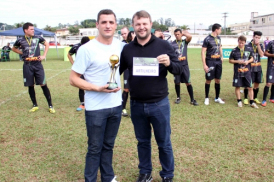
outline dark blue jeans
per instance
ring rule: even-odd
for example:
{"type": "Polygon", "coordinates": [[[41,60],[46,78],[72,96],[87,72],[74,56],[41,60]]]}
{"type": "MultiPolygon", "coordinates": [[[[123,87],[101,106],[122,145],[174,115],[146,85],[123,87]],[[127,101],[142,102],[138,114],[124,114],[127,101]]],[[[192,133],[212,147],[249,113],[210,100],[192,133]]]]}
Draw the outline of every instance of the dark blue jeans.
{"type": "Polygon", "coordinates": [[[113,149],[115,141],[118,131],[121,119],[122,105],[117,107],[93,111],[85,111],[86,123],[87,132],[88,140],[88,151],[86,155],[85,178],[85,182],[96,182],[98,170],[100,166],[101,178],[101,182],[110,182],[114,177],[114,172],[112,166],[113,149]]]}
{"type": "Polygon", "coordinates": [[[138,145],[137,146],[138,150],[139,164],[140,174],[144,174],[151,173],[152,169],[151,154],[151,142],[152,126],[156,141],[158,145],[159,155],[160,162],[162,166],[162,171],[160,171],[160,175],[162,178],[165,177],[172,178],[174,175],[174,160],[172,146],[170,138],[171,133],[170,120],[170,107],[168,97],[167,97],[158,102],[152,103],[144,103],[133,100],[131,100],[131,117],[134,127],[136,137],[138,141],[138,145]]]}

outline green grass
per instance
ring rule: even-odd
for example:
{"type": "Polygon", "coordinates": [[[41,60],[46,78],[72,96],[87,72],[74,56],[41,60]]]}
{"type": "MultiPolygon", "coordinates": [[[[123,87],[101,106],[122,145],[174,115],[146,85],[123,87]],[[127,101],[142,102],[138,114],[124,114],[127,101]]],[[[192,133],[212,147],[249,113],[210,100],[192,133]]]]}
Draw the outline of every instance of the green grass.
{"type": "MultiPolygon", "coordinates": [[[[256,110],[246,106],[238,108],[232,84],[232,76],[233,66],[226,61],[224,63],[220,97],[226,101],[225,105],[214,104],[214,81],[211,85],[209,106],[204,106],[204,73],[200,56],[200,49],[189,49],[189,63],[195,98],[200,105],[196,107],[189,104],[189,97],[185,86],[181,84],[181,93],[182,101],[179,105],[173,104],[176,97],[174,89],[173,76],[168,74],[171,110],[172,141],[175,160],[175,174],[174,181],[274,181],[274,127],[273,114],[274,104],[268,103],[267,107],[256,110]]],[[[35,113],[28,113],[31,103],[27,90],[23,85],[22,68],[22,63],[14,59],[10,62],[0,62],[0,86],[1,90],[0,105],[1,112],[0,117],[0,181],[84,181],[83,175],[87,145],[86,131],[84,117],[84,112],[75,112],[79,103],[78,96],[78,89],[69,85],[70,63],[62,61],[63,57],[63,50],[59,49],[60,58],[58,58],[55,49],[50,49],[46,62],[43,62],[56,113],[52,114],[48,113],[47,102],[40,87],[36,86],[36,95],[40,110],[35,113]]],[[[116,141],[114,152],[113,164],[118,181],[123,182],[135,181],[138,174],[138,157],[133,127],[130,118],[123,118],[116,141]]],[[[161,181],[159,174],[161,167],[159,162],[157,146],[153,137],[152,141],[153,173],[154,182],[161,181]]],[[[262,99],[264,84],[261,84],[258,99],[262,99]]],[[[266,71],[266,61],[263,61],[262,66],[266,71]]]]}

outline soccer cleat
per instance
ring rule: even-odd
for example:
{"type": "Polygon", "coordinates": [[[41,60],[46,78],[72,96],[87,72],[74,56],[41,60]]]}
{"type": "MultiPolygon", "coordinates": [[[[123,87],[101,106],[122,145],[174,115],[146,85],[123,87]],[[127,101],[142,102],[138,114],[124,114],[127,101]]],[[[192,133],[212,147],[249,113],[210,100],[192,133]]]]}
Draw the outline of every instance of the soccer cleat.
{"type": "Polygon", "coordinates": [[[244,99],[244,104],[247,105],[249,104],[248,99],[244,99]]]}
{"type": "Polygon", "coordinates": [[[253,108],[259,109],[257,108],[259,108],[256,104],[256,103],[253,102],[253,103],[249,105],[253,108]]]}
{"type": "Polygon", "coordinates": [[[254,102],[257,104],[261,104],[261,102],[256,98],[255,97],[254,102]]]}
{"type": "Polygon", "coordinates": [[[36,106],[34,107],[33,108],[28,111],[30,112],[34,112],[38,110],[40,108],[36,106]]]}
{"type": "Polygon", "coordinates": [[[52,107],[50,107],[49,110],[50,113],[54,114],[55,113],[55,109],[52,107]]]}
{"type": "Polygon", "coordinates": [[[242,102],[240,100],[238,103],[238,107],[242,107],[242,102]]]}
{"type": "Polygon", "coordinates": [[[216,103],[225,104],[225,102],[220,98],[216,99],[215,100],[216,103]]]}
{"type": "Polygon", "coordinates": [[[172,178],[168,178],[164,177],[163,179],[162,177],[162,182],[173,182],[173,179],[172,178]]]}
{"type": "Polygon", "coordinates": [[[209,105],[209,98],[205,98],[204,104],[207,105],[209,105]]]}
{"type": "Polygon", "coordinates": [[[128,114],[125,108],[124,110],[123,108],[122,112],[122,116],[126,117],[127,115],[128,117],[128,114]]]}
{"type": "Polygon", "coordinates": [[[81,111],[85,109],[85,106],[81,105],[75,110],[77,111],[81,111]]]}
{"type": "Polygon", "coordinates": [[[198,106],[198,104],[196,100],[194,100],[189,103],[195,106],[198,106]]]}
{"type": "Polygon", "coordinates": [[[274,103],[274,99],[272,99],[268,100],[272,103],[274,103]]]}
{"type": "Polygon", "coordinates": [[[151,182],[153,179],[150,173],[148,174],[139,174],[139,176],[136,182],[151,182]]]}
{"type": "Polygon", "coordinates": [[[181,99],[182,98],[178,97],[175,102],[175,104],[179,104],[181,100],[181,99]]]}
{"type": "Polygon", "coordinates": [[[261,104],[263,107],[266,107],[267,104],[265,100],[263,100],[261,104]]]}
{"type": "Polygon", "coordinates": [[[111,182],[118,182],[116,179],[116,177],[115,175],[111,182]]]}

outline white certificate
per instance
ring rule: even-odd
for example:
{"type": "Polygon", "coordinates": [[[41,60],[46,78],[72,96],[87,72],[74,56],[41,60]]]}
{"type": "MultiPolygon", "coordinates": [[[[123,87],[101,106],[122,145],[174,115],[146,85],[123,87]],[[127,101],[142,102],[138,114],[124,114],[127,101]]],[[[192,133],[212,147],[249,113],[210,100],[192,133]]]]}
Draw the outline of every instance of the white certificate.
{"type": "Polygon", "coordinates": [[[133,57],[133,76],[159,76],[159,63],[157,59],[155,58],[137,57],[133,57]]]}

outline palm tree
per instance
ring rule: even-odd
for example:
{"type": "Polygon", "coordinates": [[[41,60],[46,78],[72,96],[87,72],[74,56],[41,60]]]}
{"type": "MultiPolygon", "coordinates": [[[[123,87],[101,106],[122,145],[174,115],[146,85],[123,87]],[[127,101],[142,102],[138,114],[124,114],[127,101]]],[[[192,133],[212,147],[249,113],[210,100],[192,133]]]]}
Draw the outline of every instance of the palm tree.
{"type": "Polygon", "coordinates": [[[189,30],[191,29],[187,26],[189,25],[185,25],[181,26],[181,29],[184,30],[189,30]]]}

